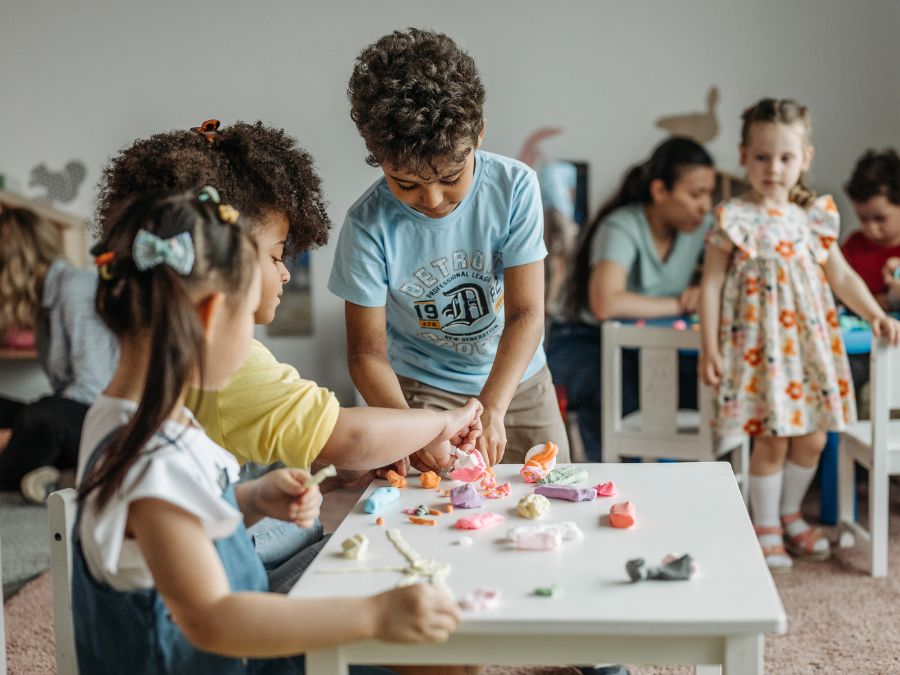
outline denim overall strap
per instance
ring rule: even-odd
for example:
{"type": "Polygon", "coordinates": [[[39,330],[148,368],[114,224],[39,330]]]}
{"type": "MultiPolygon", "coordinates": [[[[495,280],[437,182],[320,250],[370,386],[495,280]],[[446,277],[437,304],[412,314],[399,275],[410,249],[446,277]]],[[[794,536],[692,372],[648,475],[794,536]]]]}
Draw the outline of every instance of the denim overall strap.
{"type": "MultiPolygon", "coordinates": [[[[202,651],[193,646],[174,622],[155,588],[119,592],[90,575],[84,558],[79,531],[80,509],[73,532],[72,601],[79,672],[97,675],[128,673],[132,675],[173,675],[187,673],[194,675],[229,675],[267,673],[302,674],[302,659],[254,660],[226,657],[202,651]]],[[[232,535],[214,542],[232,591],[267,591],[266,573],[241,522],[232,535]]],[[[116,432],[112,432],[98,446],[86,466],[86,476],[116,432]]],[[[234,486],[226,482],[223,498],[236,507],[234,486]]],[[[178,445],[176,440],[166,438],[167,443],[178,445]]]]}

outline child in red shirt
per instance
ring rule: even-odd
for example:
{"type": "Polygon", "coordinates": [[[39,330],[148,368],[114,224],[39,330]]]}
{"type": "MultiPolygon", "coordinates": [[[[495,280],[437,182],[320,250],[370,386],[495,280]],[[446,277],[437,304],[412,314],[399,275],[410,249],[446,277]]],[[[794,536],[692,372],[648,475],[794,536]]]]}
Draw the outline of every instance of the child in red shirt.
{"type": "MultiPolygon", "coordinates": [[[[851,199],[860,223],[860,229],[848,238],[841,247],[847,261],[863,279],[879,303],[887,310],[900,308],[900,280],[893,277],[894,271],[900,267],[900,158],[892,148],[879,152],[870,149],[858,161],[845,190],[851,199]]],[[[869,354],[852,354],[849,358],[857,401],[863,402],[862,389],[869,380],[869,354]]]]}
{"type": "Polygon", "coordinates": [[[860,228],[842,246],[842,251],[848,262],[864,280],[872,293],[885,309],[897,308],[900,303],[900,282],[892,279],[893,270],[900,265],[900,260],[888,262],[890,258],[900,258],[900,158],[892,148],[881,152],[869,151],[859,159],[845,190],[850,197],[860,222],[860,228]]]}

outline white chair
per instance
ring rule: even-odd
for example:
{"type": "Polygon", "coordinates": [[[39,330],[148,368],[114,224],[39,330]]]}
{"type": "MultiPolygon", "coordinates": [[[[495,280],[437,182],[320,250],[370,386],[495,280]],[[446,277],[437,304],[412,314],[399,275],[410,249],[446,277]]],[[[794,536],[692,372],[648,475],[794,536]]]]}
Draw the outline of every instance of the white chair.
{"type": "MultiPolygon", "coordinates": [[[[0,675],[6,675],[7,671],[6,648],[5,619],[5,612],[0,611],[0,675]]],[[[3,605],[2,576],[2,551],[0,551],[0,609],[3,605]]]]}
{"type": "Polygon", "coordinates": [[[873,577],[885,577],[888,569],[888,533],[890,476],[900,474],[900,420],[892,421],[890,417],[891,410],[900,407],[900,348],[892,347],[882,341],[873,341],[873,348],[870,354],[870,421],[861,421],[852,425],[843,433],[839,456],[839,522],[842,530],[851,532],[857,540],[862,540],[869,550],[871,561],[871,573],[873,577]],[[857,462],[868,470],[868,489],[869,530],[864,529],[857,521],[855,515],[855,501],[856,491],[855,468],[857,462]]]}
{"type": "Polygon", "coordinates": [[[715,438],[712,429],[713,411],[712,390],[698,382],[698,410],[678,410],[678,350],[700,351],[700,333],[688,330],[630,325],[608,320],[603,326],[602,347],[602,446],[605,461],[621,461],[622,457],[700,461],[713,461],[730,454],[733,468],[743,496],[747,502],[747,474],[749,467],[749,442],[746,436],[715,438]],[[640,369],[639,409],[627,415],[622,415],[622,353],[623,349],[638,349],[640,369]]]}
{"type": "Polygon", "coordinates": [[[71,537],[76,515],[76,493],[74,489],[68,488],[51,493],[47,500],[49,514],[51,547],[51,569],[52,575],[55,648],[58,675],[78,675],[71,598],[71,578],[72,560],[71,537]]]}

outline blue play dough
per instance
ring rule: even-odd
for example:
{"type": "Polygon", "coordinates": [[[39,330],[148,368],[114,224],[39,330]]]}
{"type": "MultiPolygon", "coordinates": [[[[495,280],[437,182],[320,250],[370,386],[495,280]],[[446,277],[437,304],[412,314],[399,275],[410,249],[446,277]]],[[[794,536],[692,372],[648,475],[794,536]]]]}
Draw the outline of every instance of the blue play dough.
{"type": "Polygon", "coordinates": [[[376,489],[364,503],[364,509],[366,513],[374,514],[379,512],[384,506],[400,499],[400,494],[399,489],[394,487],[381,487],[376,489]]]}

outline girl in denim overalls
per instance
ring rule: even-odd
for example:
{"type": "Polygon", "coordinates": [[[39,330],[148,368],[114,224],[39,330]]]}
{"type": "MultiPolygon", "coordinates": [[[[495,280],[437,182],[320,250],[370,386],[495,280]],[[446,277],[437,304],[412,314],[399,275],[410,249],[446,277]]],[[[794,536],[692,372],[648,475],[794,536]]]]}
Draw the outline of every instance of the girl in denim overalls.
{"type": "Polygon", "coordinates": [[[302,651],[368,638],[407,642],[444,640],[459,620],[451,598],[429,586],[404,587],[370,598],[304,600],[267,593],[266,574],[244,528],[265,515],[308,526],[318,514],[321,496],[317,488],[305,488],[307,472],[287,468],[235,486],[239,466],[233,456],[210,440],[183,405],[185,389],[192,385],[210,389],[220,386],[247,356],[253,328],[253,314],[260,295],[256,248],[240,227],[236,210],[220,203],[215,189],[205,188],[198,194],[144,197],[126,206],[95,251],[100,278],[96,301],[99,314],[121,343],[121,360],[114,377],[86,416],[79,461],[78,518],[73,535],[72,599],[79,670],[82,674],[239,673],[300,673],[303,669],[302,651]]]}

